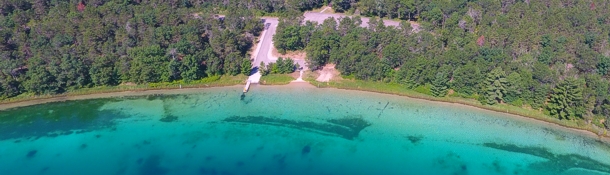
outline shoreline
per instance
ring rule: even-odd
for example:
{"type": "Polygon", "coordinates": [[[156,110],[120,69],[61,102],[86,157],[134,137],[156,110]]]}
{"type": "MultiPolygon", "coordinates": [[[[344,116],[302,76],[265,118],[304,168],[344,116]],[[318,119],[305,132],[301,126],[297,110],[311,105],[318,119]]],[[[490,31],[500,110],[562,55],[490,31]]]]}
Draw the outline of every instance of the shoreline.
{"type": "Polygon", "coordinates": [[[189,88],[181,88],[170,89],[134,90],[130,90],[114,92],[109,92],[95,93],[79,95],[63,95],[47,97],[27,99],[22,101],[9,102],[0,104],[0,111],[16,108],[36,105],[57,102],[61,102],[78,100],[99,99],[121,97],[140,96],[160,94],[182,94],[187,93],[198,92],[204,89],[210,89],[232,87],[241,87],[241,85],[229,85],[227,86],[201,87],[189,88]]]}
{"type": "MultiPolygon", "coordinates": [[[[444,105],[461,108],[466,108],[494,115],[501,115],[516,120],[531,123],[535,123],[544,126],[559,129],[585,137],[589,137],[603,142],[610,145],[610,137],[603,135],[599,135],[590,130],[563,125],[559,123],[544,120],[529,116],[495,110],[478,106],[471,105],[458,102],[447,101],[431,99],[390,92],[374,91],[366,89],[346,88],[327,86],[329,87],[318,87],[308,82],[293,82],[283,85],[258,85],[261,86],[275,86],[294,87],[317,88],[329,88],[348,91],[357,91],[372,94],[370,95],[379,94],[390,95],[426,103],[436,103],[440,105],[444,105]]],[[[85,94],[70,95],[68,94],[48,97],[27,99],[20,101],[1,103],[0,106],[0,111],[16,108],[36,105],[57,102],[61,102],[79,100],[98,99],[122,97],[139,96],[162,94],[181,94],[199,92],[208,89],[217,89],[231,87],[241,87],[241,85],[227,85],[225,86],[201,87],[183,88],[181,89],[177,88],[155,89],[151,90],[147,89],[137,90],[131,90],[112,92],[108,92],[85,94]]]]}
{"type": "Polygon", "coordinates": [[[404,94],[397,92],[374,90],[358,87],[359,88],[351,87],[346,87],[327,85],[317,86],[315,87],[322,88],[330,88],[337,89],[363,92],[380,94],[393,95],[401,97],[424,102],[435,103],[452,106],[459,105],[458,107],[464,107],[477,110],[477,111],[497,115],[502,115],[514,119],[530,123],[534,122],[542,125],[559,129],[567,131],[571,133],[577,134],[595,139],[603,142],[610,145],[610,135],[607,133],[602,134],[598,134],[592,129],[575,127],[552,121],[548,121],[553,118],[548,117],[546,118],[541,118],[534,116],[529,116],[524,114],[520,114],[516,112],[499,110],[495,109],[490,106],[488,107],[480,105],[472,105],[465,102],[457,101],[452,101],[448,99],[432,98],[427,97],[421,94],[419,96],[404,94]]]}
{"type": "Polygon", "coordinates": [[[579,136],[588,137],[602,141],[607,144],[610,144],[610,137],[595,134],[594,132],[587,130],[565,126],[552,122],[541,120],[534,118],[515,114],[503,112],[481,108],[476,106],[472,106],[467,104],[457,103],[444,101],[432,100],[414,97],[407,96],[398,94],[376,92],[363,90],[347,89],[331,87],[329,88],[347,91],[355,91],[369,94],[370,95],[379,95],[379,94],[399,97],[400,98],[405,98],[409,100],[417,102],[434,104],[443,106],[460,108],[474,111],[496,116],[508,118],[517,121],[535,124],[556,129],[559,129],[579,136]]]}

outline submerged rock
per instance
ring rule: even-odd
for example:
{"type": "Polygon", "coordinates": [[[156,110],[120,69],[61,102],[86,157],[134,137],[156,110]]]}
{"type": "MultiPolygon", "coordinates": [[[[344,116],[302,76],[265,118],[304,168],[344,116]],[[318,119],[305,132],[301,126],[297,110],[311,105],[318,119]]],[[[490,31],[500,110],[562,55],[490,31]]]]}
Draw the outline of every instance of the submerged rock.
{"type": "Polygon", "coordinates": [[[162,175],[167,174],[169,170],[160,166],[161,158],[160,156],[154,155],[153,155],[144,160],[144,164],[140,166],[140,174],[145,175],[162,175]]]}
{"type": "Polygon", "coordinates": [[[241,167],[244,166],[245,163],[241,161],[237,162],[236,165],[237,167],[241,167]]]}
{"type": "Polygon", "coordinates": [[[172,122],[177,120],[179,118],[176,116],[172,115],[169,115],[165,116],[166,117],[160,119],[159,121],[164,122],[172,122]]]}
{"type": "Polygon", "coordinates": [[[26,156],[28,158],[32,158],[37,154],[37,150],[32,150],[28,152],[26,156]]]}
{"type": "Polygon", "coordinates": [[[302,148],[302,154],[305,155],[311,152],[311,147],[308,145],[306,145],[306,146],[302,148]]]}
{"type": "Polygon", "coordinates": [[[411,143],[415,144],[422,140],[423,138],[423,136],[407,136],[407,138],[411,143]]]}

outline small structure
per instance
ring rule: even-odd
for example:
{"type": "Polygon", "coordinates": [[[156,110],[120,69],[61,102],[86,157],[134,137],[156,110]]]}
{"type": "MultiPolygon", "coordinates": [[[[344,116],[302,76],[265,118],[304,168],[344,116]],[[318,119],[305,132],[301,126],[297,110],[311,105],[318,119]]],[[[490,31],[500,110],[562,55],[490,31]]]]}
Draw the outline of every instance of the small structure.
{"type": "Polygon", "coordinates": [[[243,90],[243,93],[247,93],[249,89],[251,82],[252,81],[248,80],[243,90]]]}

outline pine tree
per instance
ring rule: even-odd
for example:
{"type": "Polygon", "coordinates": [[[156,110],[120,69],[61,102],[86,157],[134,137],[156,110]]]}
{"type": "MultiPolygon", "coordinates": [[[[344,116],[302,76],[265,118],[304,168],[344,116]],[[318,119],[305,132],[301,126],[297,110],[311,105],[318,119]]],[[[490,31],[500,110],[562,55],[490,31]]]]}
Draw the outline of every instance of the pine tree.
{"type": "Polygon", "coordinates": [[[448,77],[447,77],[446,73],[442,72],[438,72],[435,77],[436,78],[432,81],[432,85],[431,90],[433,96],[439,97],[443,97],[447,94],[447,90],[448,90],[447,84],[449,81],[448,77]]]}
{"type": "Polygon", "coordinates": [[[241,73],[248,76],[249,75],[250,75],[252,64],[250,59],[248,58],[244,58],[244,59],[241,65],[241,73]]]}
{"type": "Polygon", "coordinates": [[[294,72],[294,60],[293,60],[290,58],[285,58],[282,65],[278,65],[280,68],[280,73],[285,74],[294,72]]]}
{"type": "Polygon", "coordinates": [[[582,107],[581,101],[583,100],[582,87],[582,82],[576,79],[572,78],[568,78],[562,82],[553,89],[548,107],[551,115],[559,118],[560,119],[570,119],[573,117],[582,115],[580,108],[582,107]]]}
{"type": "Polygon", "coordinates": [[[506,93],[506,88],[508,84],[505,73],[502,69],[503,68],[499,67],[493,70],[489,73],[488,74],[485,83],[486,83],[485,90],[485,103],[492,105],[503,101],[503,99],[506,93]]]}
{"type": "Polygon", "coordinates": [[[269,71],[266,66],[264,62],[262,60],[259,67],[260,68],[258,68],[261,75],[262,76],[266,76],[269,72],[269,71]]]}

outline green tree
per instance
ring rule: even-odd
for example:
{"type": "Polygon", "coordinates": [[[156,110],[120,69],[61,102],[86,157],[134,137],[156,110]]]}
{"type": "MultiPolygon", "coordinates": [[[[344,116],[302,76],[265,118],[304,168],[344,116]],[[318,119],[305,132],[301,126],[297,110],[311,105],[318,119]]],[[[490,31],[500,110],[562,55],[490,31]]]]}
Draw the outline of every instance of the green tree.
{"type": "Polygon", "coordinates": [[[86,87],[88,87],[90,83],[89,67],[85,65],[82,59],[77,58],[73,57],[68,54],[64,54],[61,58],[59,66],[59,72],[56,72],[55,75],[60,87],[63,88],[62,91],[68,89],[76,89],[86,87]]]}
{"type": "Polygon", "coordinates": [[[552,91],[548,107],[551,115],[556,117],[560,119],[574,119],[574,117],[582,117],[582,114],[580,102],[583,100],[582,91],[582,87],[583,83],[577,79],[573,78],[567,78],[562,82],[557,85],[552,91]]]}
{"type": "Polygon", "coordinates": [[[96,59],[95,59],[93,63],[89,72],[93,83],[97,86],[107,86],[116,85],[118,82],[118,77],[116,71],[114,67],[115,64],[113,59],[109,56],[103,56],[96,59]]]}
{"type": "Polygon", "coordinates": [[[203,77],[203,68],[201,63],[204,58],[203,53],[197,53],[199,54],[185,56],[182,61],[182,66],[180,71],[181,73],[181,77],[182,77],[184,81],[188,82],[190,81],[197,80],[203,77]]]}
{"type": "Polygon", "coordinates": [[[485,83],[485,90],[484,88],[485,93],[484,95],[486,100],[485,103],[491,105],[495,104],[499,102],[503,102],[505,94],[506,94],[506,87],[508,86],[508,82],[506,78],[505,73],[502,69],[501,67],[497,67],[487,74],[487,77],[485,83]]]}
{"type": "Polygon", "coordinates": [[[238,53],[237,52],[233,52],[226,56],[226,57],[224,61],[224,70],[226,74],[232,75],[236,75],[240,73],[242,69],[241,64],[242,63],[244,58],[238,53]]]}
{"type": "Polygon", "coordinates": [[[334,10],[338,12],[344,12],[350,9],[351,7],[351,0],[335,0],[331,1],[334,10]]]}
{"type": "Polygon", "coordinates": [[[284,74],[289,73],[295,72],[294,71],[294,62],[291,58],[287,58],[283,60],[282,64],[278,64],[279,70],[280,68],[280,73],[284,74]]]}
{"type": "Polygon", "coordinates": [[[262,60],[259,67],[258,66],[259,71],[262,76],[265,76],[269,74],[269,70],[268,68],[262,60]]]}
{"type": "Polygon", "coordinates": [[[481,80],[483,76],[481,73],[479,68],[473,64],[467,64],[467,65],[460,67],[454,71],[453,77],[452,88],[458,92],[467,95],[471,95],[476,94],[480,86],[478,85],[482,82],[481,80]]]}
{"type": "Polygon", "coordinates": [[[312,27],[308,28],[304,26],[302,26],[298,23],[294,24],[290,24],[281,19],[278,25],[277,32],[273,37],[273,41],[274,45],[280,53],[286,53],[286,51],[299,50],[305,48],[304,40],[306,41],[305,37],[310,37],[308,36],[311,31],[307,31],[313,29],[312,27]]]}
{"type": "Polygon", "coordinates": [[[447,94],[449,78],[448,77],[445,72],[438,72],[435,77],[436,78],[432,81],[432,85],[431,89],[432,95],[438,97],[442,97],[446,95],[447,94]]]}
{"type": "Polygon", "coordinates": [[[606,74],[610,73],[610,57],[602,56],[600,56],[600,59],[598,64],[597,65],[597,72],[602,75],[608,75],[606,74]]]}
{"type": "Polygon", "coordinates": [[[520,99],[522,94],[524,90],[524,84],[523,80],[521,76],[518,72],[513,72],[508,75],[506,79],[508,83],[508,85],[506,89],[506,93],[503,99],[504,99],[505,102],[510,103],[518,101],[520,99]]]}
{"type": "Polygon", "coordinates": [[[162,75],[168,73],[165,68],[167,68],[169,62],[165,55],[165,50],[161,49],[159,45],[152,45],[154,46],[142,47],[138,47],[128,51],[128,55],[133,59],[130,69],[131,80],[137,83],[158,82],[162,81],[162,75]]]}
{"type": "Polygon", "coordinates": [[[162,81],[169,82],[171,82],[175,80],[181,79],[181,72],[182,62],[176,59],[171,59],[167,65],[167,72],[165,72],[162,76],[162,81]]]}
{"type": "Polygon", "coordinates": [[[266,66],[268,67],[266,68],[269,73],[274,74],[280,73],[280,69],[279,68],[277,60],[276,63],[270,63],[266,66]]]}
{"type": "Polygon", "coordinates": [[[28,62],[29,68],[30,70],[26,73],[27,79],[24,84],[26,91],[36,94],[54,94],[59,92],[59,87],[55,77],[47,69],[47,63],[39,57],[37,56],[31,58],[28,62]]]}
{"type": "Polygon", "coordinates": [[[241,66],[241,73],[248,76],[249,75],[250,75],[252,64],[250,59],[248,58],[244,58],[243,62],[241,64],[242,68],[241,66]]]}

